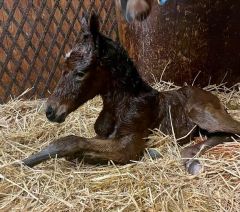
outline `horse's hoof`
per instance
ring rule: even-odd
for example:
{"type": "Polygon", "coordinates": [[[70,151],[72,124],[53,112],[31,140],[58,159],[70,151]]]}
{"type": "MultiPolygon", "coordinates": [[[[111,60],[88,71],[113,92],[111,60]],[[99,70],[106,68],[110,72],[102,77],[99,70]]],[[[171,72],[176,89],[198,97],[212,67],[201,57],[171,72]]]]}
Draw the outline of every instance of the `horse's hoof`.
{"type": "Polygon", "coordinates": [[[158,0],[158,2],[160,5],[164,5],[167,1],[168,0],[158,0]]]}
{"type": "Polygon", "coordinates": [[[147,151],[151,159],[155,160],[161,158],[161,155],[158,150],[157,150],[153,148],[149,148],[148,150],[147,148],[147,151]]]}
{"type": "Polygon", "coordinates": [[[139,21],[142,21],[147,18],[148,15],[150,11],[150,6],[146,0],[131,0],[133,1],[128,1],[126,10],[126,14],[125,16],[127,21],[130,23],[136,19],[139,21]]]}
{"type": "Polygon", "coordinates": [[[200,160],[193,159],[189,159],[191,160],[187,160],[185,163],[185,166],[188,173],[192,175],[196,175],[200,173],[202,170],[202,166],[200,162],[198,161],[200,160]]]}

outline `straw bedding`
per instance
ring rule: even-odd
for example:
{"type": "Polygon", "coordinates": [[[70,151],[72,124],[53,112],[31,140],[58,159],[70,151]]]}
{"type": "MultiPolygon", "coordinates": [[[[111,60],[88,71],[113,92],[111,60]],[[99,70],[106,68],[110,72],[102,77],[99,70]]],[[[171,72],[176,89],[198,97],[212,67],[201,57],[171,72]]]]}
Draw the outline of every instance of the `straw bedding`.
{"type": "MultiPolygon", "coordinates": [[[[44,100],[23,101],[16,98],[6,104],[0,106],[0,211],[121,211],[238,211],[240,207],[240,145],[236,142],[219,146],[213,149],[201,157],[201,161],[204,166],[204,171],[195,177],[186,173],[181,163],[179,153],[182,147],[178,146],[172,137],[164,135],[156,129],[149,137],[149,145],[156,147],[163,157],[154,161],[149,158],[147,153],[141,161],[122,166],[110,163],[104,166],[95,166],[82,163],[74,164],[62,159],[56,159],[43,163],[32,169],[22,166],[18,161],[39,150],[57,137],[73,134],[88,137],[94,136],[93,124],[101,108],[101,98],[95,98],[70,115],[63,124],[56,124],[48,122],[44,113],[44,100]]],[[[240,97],[239,84],[230,89],[220,86],[210,86],[206,88],[217,94],[227,107],[229,111],[236,119],[240,120],[240,97]]],[[[154,86],[160,90],[167,90],[177,88],[170,83],[161,82],[154,86]]]]}

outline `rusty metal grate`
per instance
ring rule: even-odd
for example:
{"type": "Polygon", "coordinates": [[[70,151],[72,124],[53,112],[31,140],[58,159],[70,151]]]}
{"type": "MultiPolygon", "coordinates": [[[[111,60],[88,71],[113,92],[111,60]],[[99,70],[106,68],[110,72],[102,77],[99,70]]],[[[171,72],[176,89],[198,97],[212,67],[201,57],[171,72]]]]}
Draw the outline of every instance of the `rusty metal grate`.
{"type": "Polygon", "coordinates": [[[83,12],[88,14],[94,11],[99,15],[101,31],[116,40],[118,36],[115,9],[115,3],[111,0],[68,0],[64,1],[56,0],[31,1],[27,0],[6,0],[0,2],[0,103],[6,102],[12,97],[16,97],[23,93],[26,89],[31,88],[30,92],[26,95],[27,98],[38,97],[46,97],[49,92],[55,87],[60,75],[60,71],[58,65],[63,54],[71,48],[80,31],[80,22],[83,12]]]}

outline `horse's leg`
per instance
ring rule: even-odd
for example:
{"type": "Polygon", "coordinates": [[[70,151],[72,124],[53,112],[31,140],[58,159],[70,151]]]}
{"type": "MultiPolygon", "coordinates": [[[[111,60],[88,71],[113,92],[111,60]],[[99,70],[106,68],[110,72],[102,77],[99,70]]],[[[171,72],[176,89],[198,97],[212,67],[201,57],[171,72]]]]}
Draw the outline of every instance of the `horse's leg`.
{"type": "Polygon", "coordinates": [[[231,137],[228,135],[222,135],[216,136],[218,135],[210,137],[209,137],[206,141],[184,148],[182,152],[181,151],[181,156],[183,159],[184,164],[187,170],[190,174],[198,174],[201,170],[201,166],[200,162],[196,159],[194,159],[195,156],[199,156],[211,148],[220,144],[222,144],[226,142],[231,142],[233,141],[231,137]]]}
{"type": "Polygon", "coordinates": [[[114,116],[112,111],[104,105],[103,104],[103,108],[98,117],[94,125],[94,129],[97,135],[102,137],[103,138],[108,138],[111,133],[114,132],[115,122],[114,116]]]}
{"type": "Polygon", "coordinates": [[[121,8],[122,12],[126,19],[129,23],[135,20],[136,19],[140,21],[144,20],[148,15],[151,9],[152,0],[121,0],[121,8]]]}
{"type": "Polygon", "coordinates": [[[60,138],[52,142],[46,147],[44,148],[40,151],[34,154],[23,160],[23,164],[28,165],[26,166],[32,167],[38,164],[51,158],[55,158],[57,156],[58,158],[65,157],[69,156],[71,159],[71,156],[76,155],[79,151],[79,155],[80,154],[78,146],[77,137],[75,136],[65,136],[67,137],[60,138]]]}
{"type": "Polygon", "coordinates": [[[105,139],[91,138],[91,139],[75,136],[69,136],[58,139],[50,144],[45,148],[41,151],[23,160],[24,164],[30,167],[32,167],[38,164],[51,158],[57,157],[59,158],[64,157],[68,157],[73,158],[70,156],[77,155],[82,155],[87,157],[98,162],[98,160],[103,161],[111,160],[117,163],[121,163],[123,164],[128,162],[131,160],[137,160],[144,150],[144,140],[136,138],[136,137],[132,135],[130,136],[126,136],[120,139],[105,139]]]}

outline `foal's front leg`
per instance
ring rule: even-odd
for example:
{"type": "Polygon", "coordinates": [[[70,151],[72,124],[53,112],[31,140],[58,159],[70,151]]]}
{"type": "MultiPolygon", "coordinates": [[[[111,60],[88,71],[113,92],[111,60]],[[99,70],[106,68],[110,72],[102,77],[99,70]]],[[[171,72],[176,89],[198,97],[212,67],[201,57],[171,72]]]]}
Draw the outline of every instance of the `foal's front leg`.
{"type": "Polygon", "coordinates": [[[82,155],[88,159],[95,162],[112,160],[117,163],[126,164],[131,160],[135,160],[139,159],[145,148],[144,144],[144,140],[138,136],[132,135],[125,136],[119,139],[105,139],[91,138],[91,139],[75,136],[72,135],[58,139],[49,144],[48,146],[39,152],[23,160],[23,164],[32,167],[38,164],[51,158],[59,157],[57,158],[65,157],[69,157],[77,155],[82,155]]]}
{"type": "Polygon", "coordinates": [[[103,110],[100,113],[94,125],[94,129],[97,135],[103,138],[107,138],[114,130],[115,124],[115,120],[113,114],[109,108],[105,108],[105,106],[103,106],[103,110]]]}

